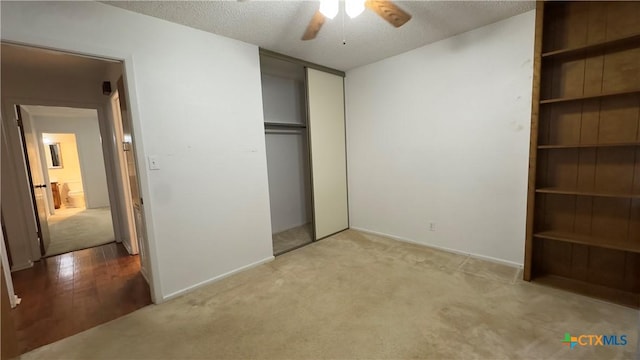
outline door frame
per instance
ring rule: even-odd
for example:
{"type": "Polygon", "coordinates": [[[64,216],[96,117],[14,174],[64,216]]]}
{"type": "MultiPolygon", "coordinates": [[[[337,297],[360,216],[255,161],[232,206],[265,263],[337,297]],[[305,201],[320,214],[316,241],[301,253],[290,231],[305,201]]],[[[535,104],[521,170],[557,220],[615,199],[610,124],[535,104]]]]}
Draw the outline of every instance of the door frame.
{"type": "MultiPolygon", "coordinates": [[[[11,273],[9,266],[8,255],[8,250],[5,244],[4,232],[0,231],[0,261],[2,264],[2,274],[0,274],[6,281],[7,291],[9,298],[10,307],[15,308],[17,304],[16,299],[11,273]]],[[[7,300],[5,299],[0,299],[0,302],[7,300]]]]}

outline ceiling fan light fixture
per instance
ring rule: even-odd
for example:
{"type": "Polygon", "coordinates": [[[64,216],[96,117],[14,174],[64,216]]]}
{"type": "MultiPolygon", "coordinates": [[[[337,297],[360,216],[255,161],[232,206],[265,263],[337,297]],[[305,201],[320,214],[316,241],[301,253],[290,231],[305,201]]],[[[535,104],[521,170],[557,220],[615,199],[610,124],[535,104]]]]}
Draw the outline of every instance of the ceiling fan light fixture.
{"type": "Polygon", "coordinates": [[[345,10],[347,14],[348,14],[350,18],[354,18],[361,14],[364,11],[365,7],[365,0],[345,0],[345,10]]]}
{"type": "Polygon", "coordinates": [[[320,4],[319,11],[326,17],[330,19],[333,19],[337,14],[339,10],[339,0],[320,0],[320,4]]]}

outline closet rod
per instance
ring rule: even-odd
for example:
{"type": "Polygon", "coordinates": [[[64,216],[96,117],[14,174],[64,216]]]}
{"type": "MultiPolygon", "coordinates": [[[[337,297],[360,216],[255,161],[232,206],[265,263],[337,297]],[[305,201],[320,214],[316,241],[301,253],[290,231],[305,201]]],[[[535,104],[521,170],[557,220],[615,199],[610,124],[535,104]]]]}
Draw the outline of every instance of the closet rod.
{"type": "Polygon", "coordinates": [[[282,123],[264,122],[265,128],[269,127],[274,128],[281,128],[300,129],[304,129],[307,127],[306,124],[286,123],[282,123]]]}
{"type": "Polygon", "coordinates": [[[265,134],[284,134],[297,135],[301,135],[305,134],[300,130],[304,130],[302,129],[265,129],[265,134]]]}

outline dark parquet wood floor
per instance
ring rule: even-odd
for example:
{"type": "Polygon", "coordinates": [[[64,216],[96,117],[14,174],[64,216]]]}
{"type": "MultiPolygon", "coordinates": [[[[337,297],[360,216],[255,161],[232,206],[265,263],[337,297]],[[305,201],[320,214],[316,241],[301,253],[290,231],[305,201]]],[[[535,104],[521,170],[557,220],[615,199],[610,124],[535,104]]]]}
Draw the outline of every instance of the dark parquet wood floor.
{"type": "Polygon", "coordinates": [[[16,294],[22,298],[22,303],[12,310],[13,317],[19,344],[22,353],[67,337],[134,311],[151,303],[149,287],[140,272],[139,256],[131,256],[121,244],[111,243],[105,245],[46,258],[38,262],[31,268],[13,273],[13,281],[16,294]]]}

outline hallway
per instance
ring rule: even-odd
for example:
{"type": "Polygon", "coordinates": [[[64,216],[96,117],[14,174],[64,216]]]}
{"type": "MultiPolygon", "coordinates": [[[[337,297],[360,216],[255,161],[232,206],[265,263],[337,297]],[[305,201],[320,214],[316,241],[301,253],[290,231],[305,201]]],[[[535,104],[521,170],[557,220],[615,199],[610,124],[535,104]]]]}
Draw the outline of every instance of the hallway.
{"type": "Polygon", "coordinates": [[[127,314],[151,303],[149,288],[140,271],[139,256],[130,256],[121,244],[111,243],[105,245],[42,259],[31,268],[13,273],[13,278],[16,294],[22,298],[22,303],[12,311],[20,348],[23,353],[72,335],[127,314]]]}
{"type": "Polygon", "coordinates": [[[49,223],[50,243],[46,250],[46,256],[51,256],[101,245],[115,241],[111,213],[109,207],[103,207],[94,209],[76,208],[65,208],[56,210],[56,214],[49,217],[49,223]]]}

